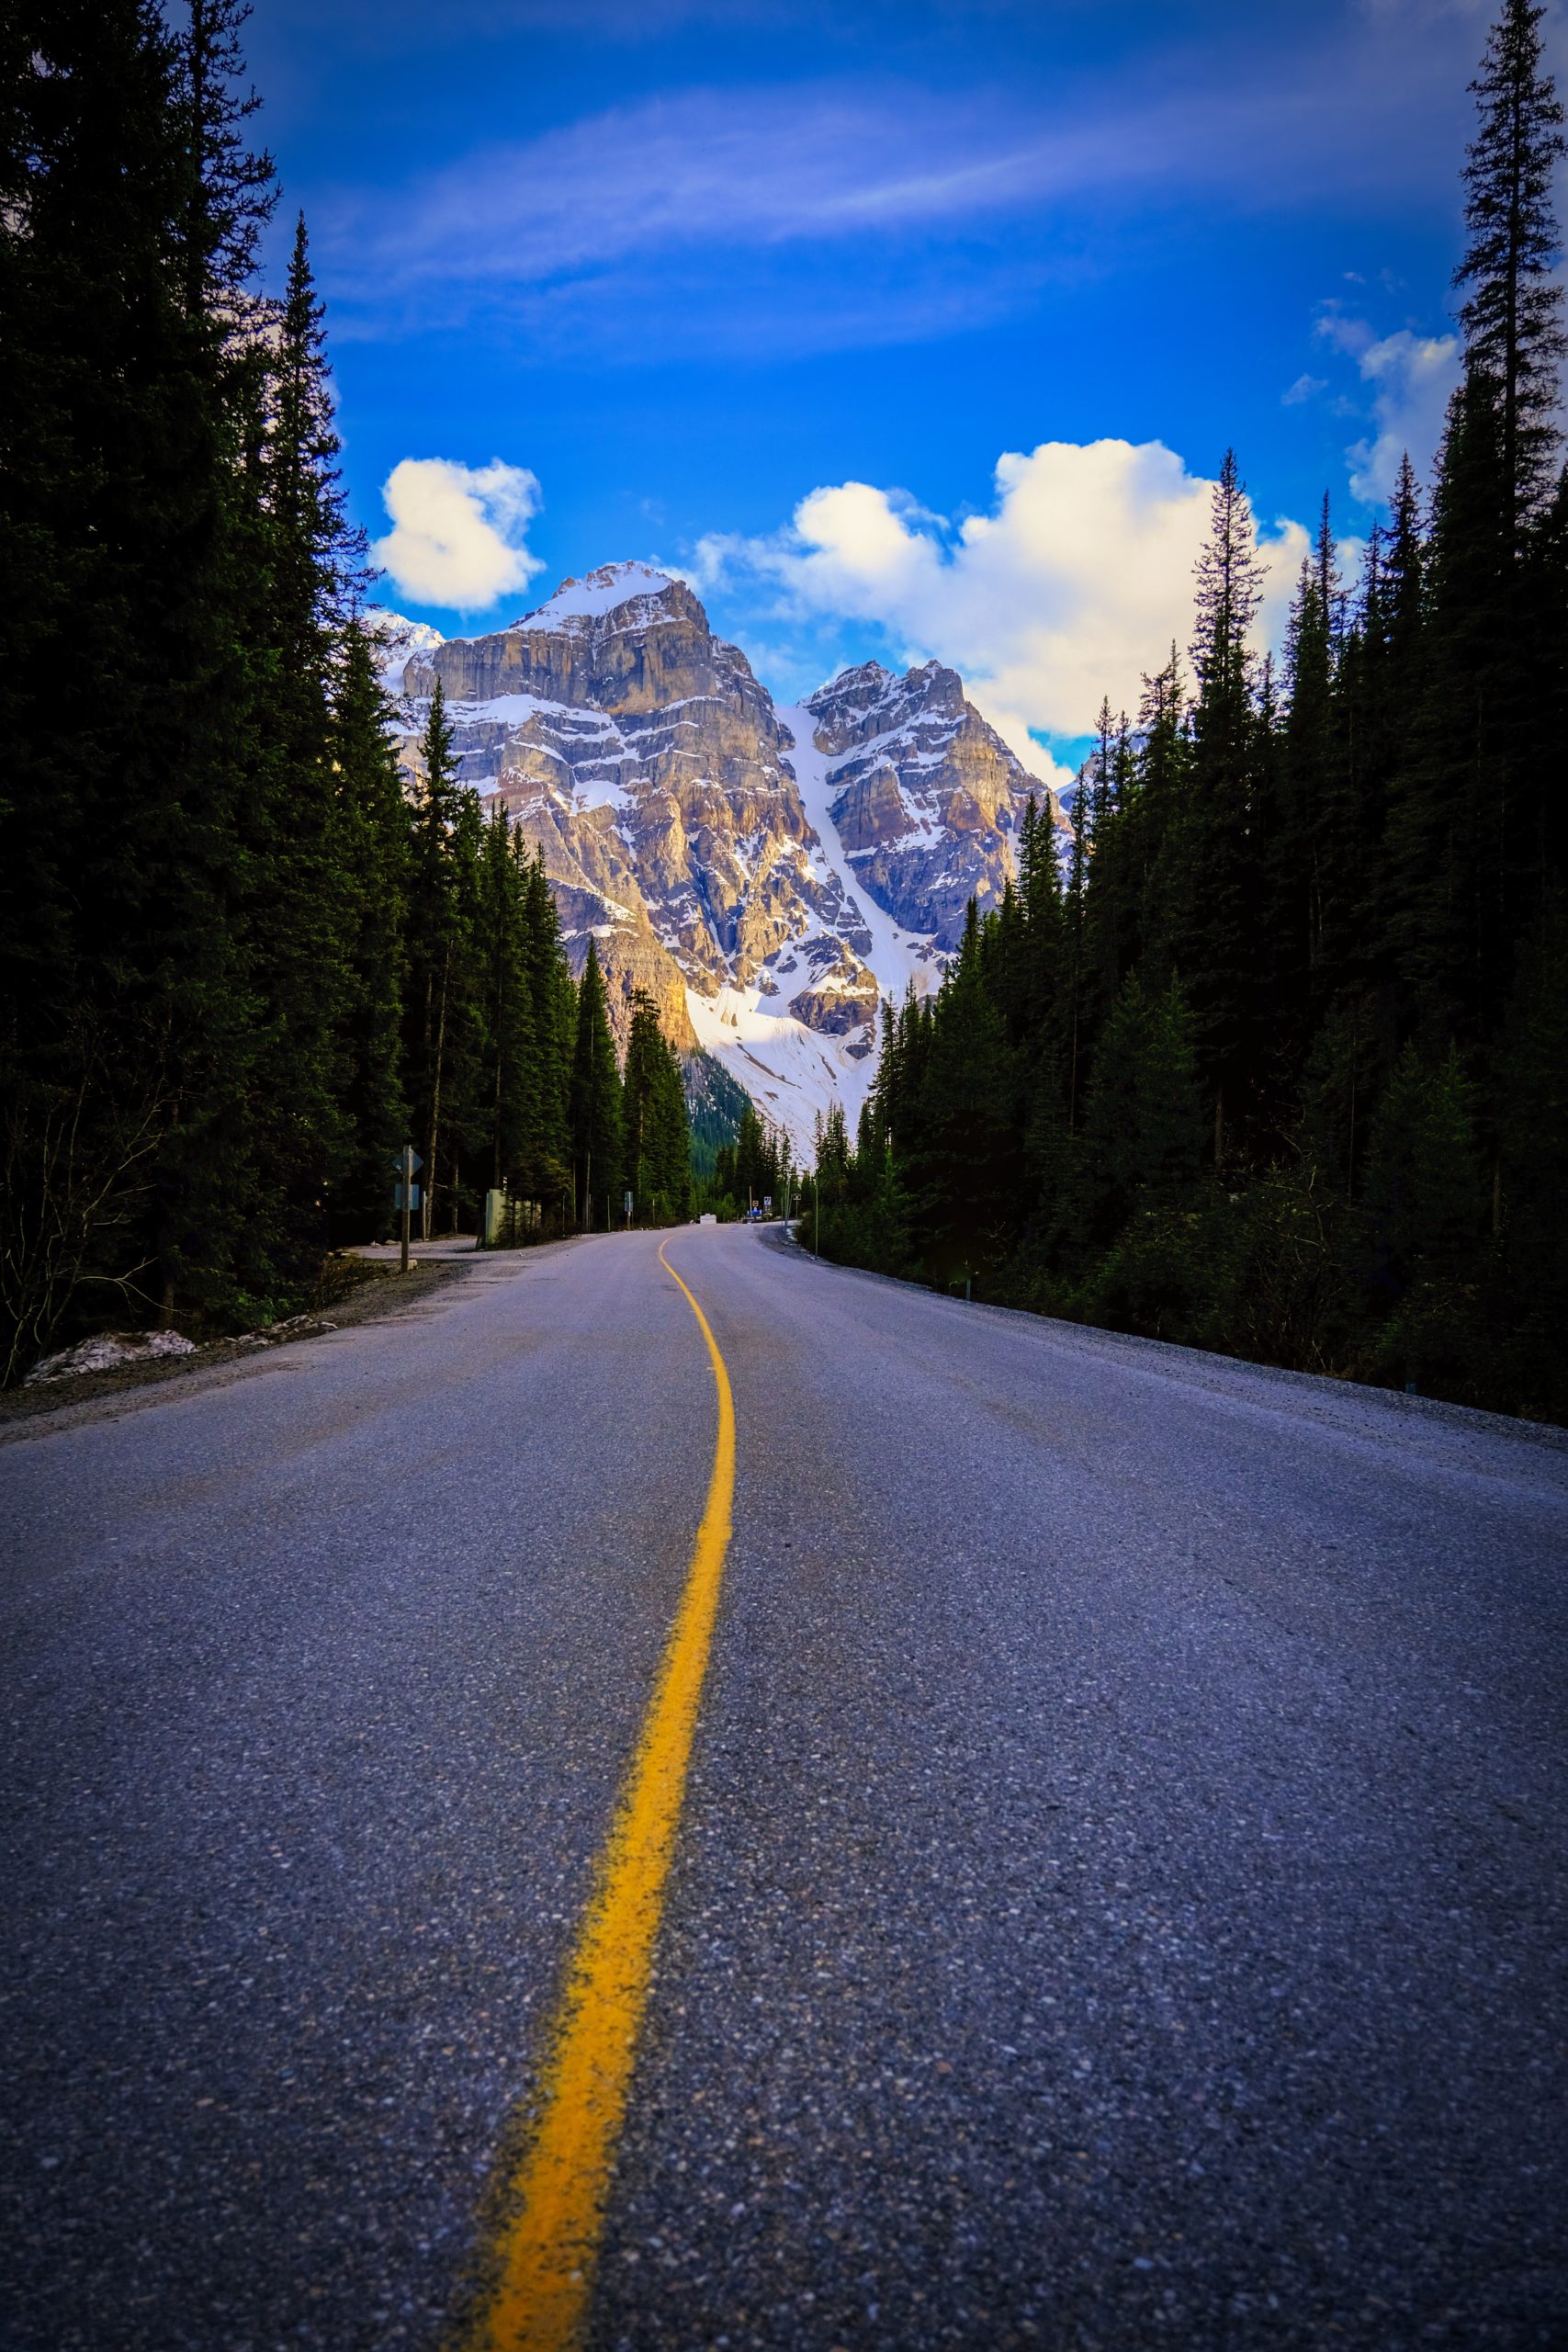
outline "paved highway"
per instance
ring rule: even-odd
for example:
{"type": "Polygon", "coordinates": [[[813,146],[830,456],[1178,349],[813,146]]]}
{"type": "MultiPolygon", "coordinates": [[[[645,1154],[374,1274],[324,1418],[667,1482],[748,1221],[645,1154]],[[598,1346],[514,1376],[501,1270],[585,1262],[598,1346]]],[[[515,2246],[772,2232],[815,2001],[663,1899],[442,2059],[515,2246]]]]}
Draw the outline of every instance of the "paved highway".
{"type": "Polygon", "coordinates": [[[686,1229],[666,1250],[705,1315],[734,1397],[734,1501],[719,1492],[719,1382],[698,1317],[640,1234],[496,1259],[395,1317],[13,1432],[0,1450],[5,1559],[3,2314],[6,2352],[267,2352],[506,2342],[498,2287],[535,2205],[529,2166],[582,2023],[585,1937],[649,1931],[653,1973],[621,1973],[636,2035],[604,2211],[575,2245],[591,2347],[953,2347],[1538,2346],[1566,2342],[1563,1657],[1568,1600],[1568,1443],[1557,1435],[954,1303],[821,1266],[744,1229],[686,1229]],[[672,1626],[695,1692],[694,1737],[634,1789],[669,1681],[672,1626]],[[616,1806],[654,1822],[641,1862],[615,1860],[616,1806]],[[717,1618],[694,1620],[704,1513],[717,1618]],[[604,1928],[611,1865],[644,1875],[604,1928]]]}

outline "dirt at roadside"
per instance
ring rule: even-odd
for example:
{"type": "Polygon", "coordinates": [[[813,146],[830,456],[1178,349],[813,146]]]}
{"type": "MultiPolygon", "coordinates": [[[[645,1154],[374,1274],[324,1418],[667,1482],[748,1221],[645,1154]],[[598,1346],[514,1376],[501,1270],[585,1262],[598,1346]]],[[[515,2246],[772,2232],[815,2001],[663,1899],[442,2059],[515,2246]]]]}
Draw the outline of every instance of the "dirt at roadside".
{"type": "Polygon", "coordinates": [[[400,1275],[395,1263],[348,1258],[328,1261],[311,1309],[276,1328],[203,1343],[192,1354],[161,1358],[0,1392],[0,1429],[66,1408],[181,1379],[217,1367],[237,1363],[324,1331],[367,1322],[432,1294],[444,1283],[461,1279],[469,1267],[465,1258],[420,1261],[412,1265],[407,1278],[400,1275]]]}

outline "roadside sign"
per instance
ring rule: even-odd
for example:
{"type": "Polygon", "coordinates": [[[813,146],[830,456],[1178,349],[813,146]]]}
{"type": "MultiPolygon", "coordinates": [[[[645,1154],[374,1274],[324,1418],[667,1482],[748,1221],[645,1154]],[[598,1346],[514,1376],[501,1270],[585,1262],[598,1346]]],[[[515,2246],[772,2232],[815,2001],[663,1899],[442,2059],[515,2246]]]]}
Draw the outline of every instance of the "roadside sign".
{"type": "Polygon", "coordinates": [[[406,1187],[400,1182],[395,1186],[394,1207],[399,1210],[404,1209],[416,1210],[421,1206],[421,1187],[417,1182],[406,1187]]]}
{"type": "Polygon", "coordinates": [[[394,1174],[400,1177],[404,1173],[405,1164],[412,1174],[420,1171],[424,1165],[422,1155],[412,1149],[397,1154],[389,1164],[394,1174]]]}
{"type": "Polygon", "coordinates": [[[773,1195],[763,1195],[763,1207],[765,1211],[772,1212],[773,1204],[773,1195]]]}
{"type": "Polygon", "coordinates": [[[624,1194],[624,1212],[629,1217],[632,1212],[634,1204],[634,1196],[632,1191],[628,1190],[624,1194]]]}

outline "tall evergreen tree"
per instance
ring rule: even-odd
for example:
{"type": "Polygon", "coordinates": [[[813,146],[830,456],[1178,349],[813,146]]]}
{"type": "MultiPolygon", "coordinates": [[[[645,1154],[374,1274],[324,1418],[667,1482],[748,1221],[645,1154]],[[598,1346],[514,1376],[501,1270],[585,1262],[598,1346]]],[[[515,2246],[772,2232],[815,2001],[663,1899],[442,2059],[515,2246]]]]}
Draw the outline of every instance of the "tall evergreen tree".
{"type": "Polygon", "coordinates": [[[660,1029],[657,1006],[646,991],[637,992],[628,1037],[623,1088],[623,1140],[625,1184],[633,1194],[634,1213],[640,1221],[660,1223],[684,1217],[689,1204],[691,1149],[690,1125],[679,1066],[660,1029]]]}
{"type": "Polygon", "coordinates": [[[409,974],[407,933],[412,841],[401,775],[387,727],[388,713],[364,627],[351,618],[344,631],[333,699],[332,748],[338,798],[333,831],[344,898],[343,955],[347,988],[337,1027],[342,1109],[348,1138],[337,1187],[333,1238],[348,1241],[371,1238],[380,1229],[389,1194],[391,1163],[408,1136],[409,1105],[403,1082],[401,1022],[409,974]]]}
{"type": "Polygon", "coordinates": [[[1562,290],[1555,275],[1562,249],[1552,202],[1554,169],[1566,153],[1562,106],[1542,64],[1541,26],[1547,11],[1533,0],[1507,0],[1490,33],[1481,72],[1471,86],[1481,119],[1463,171],[1469,243],[1453,281],[1468,292],[1461,314],[1469,371],[1485,379],[1495,401],[1500,441],[1504,550],[1506,560],[1517,561],[1527,528],[1543,514],[1555,490],[1558,471],[1560,376],[1565,351],[1562,290]]]}
{"type": "Polygon", "coordinates": [[[1197,627],[1191,655],[1197,684],[1192,727],[1186,925],[1174,959],[1190,992],[1203,1070],[1213,1099],[1215,1161],[1224,1153],[1226,1100],[1241,1104],[1255,1046],[1256,920],[1258,894],[1255,802],[1258,742],[1249,637],[1262,597],[1251,509],[1233,450],[1227,450],[1213,495],[1210,536],[1197,566],[1197,627]]]}
{"type": "Polygon", "coordinates": [[[558,916],[539,852],[530,857],[520,833],[513,843],[524,882],[525,947],[536,1047],[536,1083],[526,1108],[521,1162],[516,1180],[522,1194],[538,1202],[542,1214],[556,1216],[564,1230],[570,1214],[573,1193],[570,1118],[571,1078],[577,1035],[578,999],[561,945],[558,916]]]}
{"type": "Polygon", "coordinates": [[[484,1115],[489,1151],[488,1185],[500,1190],[522,1165],[527,1144],[533,1102],[539,1082],[539,1046],[529,972],[526,905],[527,878],[514,854],[510,820],[497,800],[485,828],[479,875],[479,955],[482,997],[480,1012],[484,1041],[484,1115]]]}
{"type": "Polygon", "coordinates": [[[571,1071],[571,1140],[578,1223],[590,1230],[605,1221],[607,1206],[611,1216],[622,1184],[622,1136],[621,1086],[595,942],[591,938],[579,989],[576,1035],[571,1071]]]}

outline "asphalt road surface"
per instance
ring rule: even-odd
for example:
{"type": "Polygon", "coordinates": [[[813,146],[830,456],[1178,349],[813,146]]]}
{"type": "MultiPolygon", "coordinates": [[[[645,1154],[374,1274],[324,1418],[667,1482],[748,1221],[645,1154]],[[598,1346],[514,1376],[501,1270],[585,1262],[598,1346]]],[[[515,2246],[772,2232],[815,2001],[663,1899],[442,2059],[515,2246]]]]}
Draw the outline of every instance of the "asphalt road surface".
{"type": "MultiPolygon", "coordinates": [[[[733,1532],[588,2329],[592,2347],[952,2347],[1535,2346],[1568,2344],[1562,1718],[1568,1583],[1568,1443],[1553,1433],[949,1302],[814,1263],[753,1231],[689,1228],[669,1240],[729,1367],[738,1435],[733,1532]]],[[[715,1452],[716,1385],[698,1323],[644,1235],[498,1258],[398,1317],[16,1431],[0,1449],[5,1610],[1,2341],[9,2352],[442,2346],[463,2318],[499,2151],[537,2092],[560,1984],[684,1584],[715,1452]]]]}

